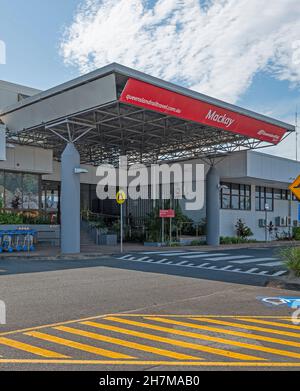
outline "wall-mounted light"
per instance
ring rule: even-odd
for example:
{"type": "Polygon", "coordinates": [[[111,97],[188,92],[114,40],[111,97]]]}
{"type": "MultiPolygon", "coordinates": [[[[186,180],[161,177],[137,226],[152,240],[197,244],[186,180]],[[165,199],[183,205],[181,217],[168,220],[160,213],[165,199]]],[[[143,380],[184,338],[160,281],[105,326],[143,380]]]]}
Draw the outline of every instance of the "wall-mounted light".
{"type": "Polygon", "coordinates": [[[75,168],[74,171],[75,174],[81,174],[88,173],[88,170],[83,168],[78,167],[80,168],[75,168]]]}

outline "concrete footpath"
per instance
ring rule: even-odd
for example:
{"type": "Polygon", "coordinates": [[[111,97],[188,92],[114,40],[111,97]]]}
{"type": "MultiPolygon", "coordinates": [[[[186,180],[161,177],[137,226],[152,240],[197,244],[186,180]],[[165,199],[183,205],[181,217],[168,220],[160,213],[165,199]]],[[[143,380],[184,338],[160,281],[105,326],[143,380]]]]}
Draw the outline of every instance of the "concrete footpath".
{"type": "MultiPolygon", "coordinates": [[[[281,291],[276,289],[205,280],[200,278],[166,274],[123,267],[117,260],[89,267],[76,268],[71,264],[65,270],[39,271],[1,276],[0,297],[7,305],[7,324],[0,327],[1,347],[0,370],[137,370],[189,370],[214,369],[229,370],[250,369],[254,370],[285,369],[300,369],[300,345],[294,341],[299,337],[299,329],[291,323],[292,309],[287,306],[265,306],[259,297],[297,296],[297,292],[281,291]]],[[[45,262],[37,260],[36,265],[42,268],[45,262]]]]}

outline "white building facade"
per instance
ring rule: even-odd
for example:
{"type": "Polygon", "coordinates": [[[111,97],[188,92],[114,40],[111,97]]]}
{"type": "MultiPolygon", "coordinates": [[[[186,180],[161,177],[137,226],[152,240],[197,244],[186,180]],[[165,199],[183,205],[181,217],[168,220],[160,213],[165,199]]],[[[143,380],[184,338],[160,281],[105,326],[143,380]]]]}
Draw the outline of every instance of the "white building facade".
{"type": "MultiPolygon", "coordinates": [[[[215,205],[220,211],[220,236],[236,236],[235,227],[237,220],[241,219],[252,230],[254,239],[265,240],[265,225],[271,223],[274,228],[269,235],[269,239],[284,237],[298,224],[298,202],[291,194],[288,189],[289,184],[300,174],[300,163],[295,161],[258,152],[246,151],[232,153],[217,159],[216,168],[220,176],[219,193],[219,205],[215,205]],[[264,211],[267,203],[269,212],[264,211]]],[[[52,150],[17,144],[8,144],[6,152],[6,160],[0,162],[0,187],[1,209],[20,212],[29,212],[36,216],[40,213],[49,214],[59,223],[60,205],[60,162],[53,159],[52,150]]],[[[119,211],[114,201],[100,201],[96,194],[96,186],[99,179],[96,175],[96,167],[89,165],[81,165],[88,169],[88,173],[81,175],[81,207],[103,215],[117,216],[119,211]]],[[[0,109],[12,105],[40,92],[34,89],[0,81],[0,109]]],[[[151,208],[153,203],[132,202],[127,209],[127,214],[131,215],[133,219],[142,219],[151,208]]],[[[200,222],[206,216],[205,205],[202,209],[191,212],[185,210],[184,200],[180,202],[184,213],[196,223],[200,222]]],[[[192,160],[205,164],[206,174],[209,169],[209,164],[200,160],[192,160]]]]}

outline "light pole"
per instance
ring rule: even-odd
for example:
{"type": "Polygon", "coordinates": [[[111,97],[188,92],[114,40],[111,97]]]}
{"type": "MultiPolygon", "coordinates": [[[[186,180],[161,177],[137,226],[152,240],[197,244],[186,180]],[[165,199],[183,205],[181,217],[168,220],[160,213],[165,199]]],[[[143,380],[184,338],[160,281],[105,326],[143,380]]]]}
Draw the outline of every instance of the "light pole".
{"type": "MultiPolygon", "coordinates": [[[[292,202],[293,194],[291,190],[289,190],[289,205],[288,209],[289,225],[289,236],[291,239],[292,235],[292,202]]],[[[294,182],[296,178],[294,177],[290,177],[289,180],[293,182],[294,182]]]]}
{"type": "Polygon", "coordinates": [[[267,216],[268,218],[267,214],[270,208],[269,209],[269,204],[267,203],[265,203],[265,242],[269,241],[268,240],[268,221],[267,216]]]}

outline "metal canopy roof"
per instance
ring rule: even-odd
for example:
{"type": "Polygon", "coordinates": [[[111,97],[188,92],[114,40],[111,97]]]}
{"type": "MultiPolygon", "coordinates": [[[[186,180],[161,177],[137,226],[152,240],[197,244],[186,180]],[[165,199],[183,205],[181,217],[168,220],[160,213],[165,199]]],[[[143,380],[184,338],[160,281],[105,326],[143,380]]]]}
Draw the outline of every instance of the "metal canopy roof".
{"type": "Polygon", "coordinates": [[[295,131],[294,126],[252,112],[203,95],[116,64],[112,64],[74,80],[26,99],[0,112],[0,117],[7,126],[9,139],[15,142],[45,147],[53,149],[55,158],[59,159],[67,141],[74,141],[80,153],[82,163],[99,164],[105,162],[117,165],[121,154],[127,154],[130,163],[142,162],[149,163],[160,161],[180,160],[198,157],[205,157],[217,154],[266,146],[265,142],[215,127],[209,126],[133,105],[120,102],[119,98],[128,79],[132,77],[159,87],[215,105],[283,128],[288,132],[295,131]]]}

